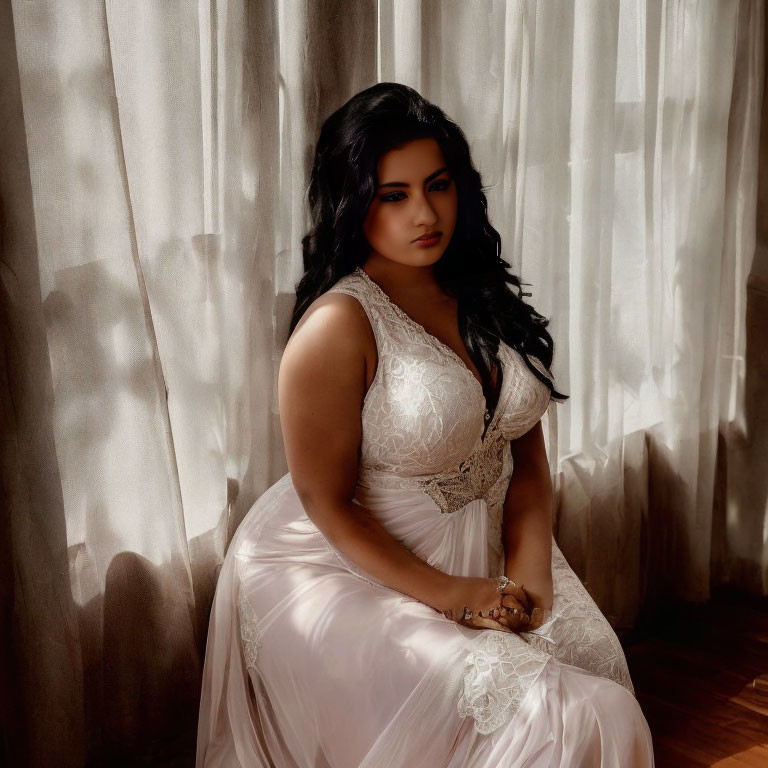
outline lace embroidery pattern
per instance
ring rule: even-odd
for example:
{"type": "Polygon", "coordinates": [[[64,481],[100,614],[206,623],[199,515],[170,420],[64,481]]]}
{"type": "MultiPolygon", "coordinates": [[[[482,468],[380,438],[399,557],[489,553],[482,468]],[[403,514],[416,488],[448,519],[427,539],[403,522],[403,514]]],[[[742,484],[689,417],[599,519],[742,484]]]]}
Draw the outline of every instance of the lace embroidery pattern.
{"type": "Polygon", "coordinates": [[[492,540],[500,539],[500,514],[498,508],[504,496],[510,472],[509,441],[524,433],[541,417],[549,402],[550,390],[530,372],[519,354],[503,343],[498,347],[504,373],[499,403],[483,436],[485,403],[481,385],[458,354],[405,314],[360,267],[352,273],[339,280],[330,290],[353,295],[363,305],[376,339],[378,355],[377,373],[365,397],[359,483],[362,487],[417,489],[429,494],[442,513],[452,513],[474,499],[483,498],[488,502],[494,524],[492,540]]]}
{"type": "Polygon", "coordinates": [[[509,721],[516,714],[524,697],[550,658],[547,654],[528,644],[517,635],[490,630],[480,632],[478,639],[473,641],[473,650],[466,656],[462,693],[457,704],[460,717],[472,716],[478,731],[486,735],[509,721]]]}
{"type": "Polygon", "coordinates": [[[552,568],[554,589],[554,599],[551,618],[546,631],[539,634],[525,632],[521,634],[531,645],[554,657],[559,661],[588,671],[598,676],[609,679],[625,687],[630,693],[635,694],[623,649],[614,630],[566,560],[553,538],[552,568]]]}
{"type": "Polygon", "coordinates": [[[457,705],[462,718],[471,714],[479,732],[488,733],[508,722],[516,713],[529,688],[533,684],[549,658],[578,667],[622,685],[631,693],[635,694],[623,650],[616,634],[553,540],[553,577],[555,592],[551,626],[545,637],[530,632],[514,635],[491,631],[481,632],[465,662],[462,695],[457,705]]]}
{"type": "Polygon", "coordinates": [[[491,490],[495,488],[504,471],[505,463],[505,452],[509,451],[508,443],[498,434],[492,439],[485,440],[477,450],[459,464],[456,470],[427,476],[415,477],[402,477],[361,467],[359,483],[363,487],[382,487],[421,490],[430,496],[442,513],[451,513],[460,509],[473,500],[481,498],[498,503],[498,499],[491,499],[491,490]]]}
{"type": "Polygon", "coordinates": [[[292,479],[288,472],[260,497],[258,514],[249,516],[238,528],[229,546],[236,560],[237,584],[237,609],[241,643],[247,668],[255,671],[259,648],[262,642],[257,615],[246,595],[243,583],[247,570],[247,565],[258,547],[262,531],[272,518],[280,512],[282,499],[285,493],[292,490],[292,479]]]}
{"type": "Polygon", "coordinates": [[[588,670],[599,676],[610,679],[622,685],[631,693],[635,693],[623,650],[617,635],[563,555],[553,540],[552,570],[555,593],[552,612],[554,620],[551,631],[554,643],[542,649],[556,657],[559,661],[588,670]]]}
{"type": "Polygon", "coordinates": [[[260,634],[258,628],[257,618],[242,586],[240,584],[238,601],[239,619],[241,640],[247,669],[250,671],[255,671],[257,667],[257,662],[258,652],[262,643],[260,634]]]}

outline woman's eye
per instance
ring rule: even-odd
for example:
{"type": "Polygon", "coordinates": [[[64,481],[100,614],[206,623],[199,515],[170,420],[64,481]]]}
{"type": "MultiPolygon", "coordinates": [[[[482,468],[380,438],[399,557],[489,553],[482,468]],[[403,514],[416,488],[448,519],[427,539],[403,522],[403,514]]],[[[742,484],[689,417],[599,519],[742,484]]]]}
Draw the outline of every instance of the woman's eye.
{"type": "MultiPolygon", "coordinates": [[[[450,186],[451,181],[446,179],[441,179],[434,182],[430,186],[430,191],[442,191],[446,189],[450,186]]],[[[382,202],[398,202],[403,199],[405,193],[399,192],[391,193],[380,198],[382,202]]]]}

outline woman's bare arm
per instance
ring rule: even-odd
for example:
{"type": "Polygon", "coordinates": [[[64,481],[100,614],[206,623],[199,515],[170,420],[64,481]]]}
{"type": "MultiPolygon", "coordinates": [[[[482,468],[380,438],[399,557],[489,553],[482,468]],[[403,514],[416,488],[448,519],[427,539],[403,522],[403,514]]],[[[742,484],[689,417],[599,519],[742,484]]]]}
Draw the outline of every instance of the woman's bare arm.
{"type": "Polygon", "coordinates": [[[352,501],[358,476],[360,443],[362,434],[361,413],[367,378],[368,359],[375,344],[370,326],[362,308],[355,299],[344,294],[329,293],[317,299],[302,318],[288,342],[280,366],[278,389],[281,423],[288,465],[295,488],[308,516],[323,534],[339,551],[382,583],[439,610],[444,610],[444,594],[452,577],[426,563],[391,536],[381,524],[362,506],[352,501]]]}
{"type": "Polygon", "coordinates": [[[551,609],[553,601],[553,585],[551,565],[552,515],[552,488],[549,467],[540,420],[533,428],[512,443],[514,466],[504,503],[503,536],[505,555],[505,573],[507,577],[523,584],[535,607],[551,609]]]}

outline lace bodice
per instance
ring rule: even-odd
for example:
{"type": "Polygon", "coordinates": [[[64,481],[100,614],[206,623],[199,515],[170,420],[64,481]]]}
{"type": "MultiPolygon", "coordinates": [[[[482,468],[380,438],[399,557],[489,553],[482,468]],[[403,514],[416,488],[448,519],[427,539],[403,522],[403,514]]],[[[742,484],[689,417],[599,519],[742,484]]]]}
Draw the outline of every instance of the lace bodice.
{"type": "MultiPolygon", "coordinates": [[[[453,512],[475,498],[484,498],[492,509],[502,502],[513,464],[508,442],[527,432],[541,417],[550,402],[550,389],[529,370],[520,354],[505,343],[500,343],[499,355],[503,368],[502,387],[497,408],[485,430],[486,404],[482,386],[461,358],[452,350],[404,312],[361,267],[340,279],[330,290],[354,296],[364,308],[376,339],[378,358],[377,370],[364,400],[362,415],[362,438],[359,483],[362,487],[420,488],[430,496],[442,512],[453,512]]],[[[551,373],[534,357],[531,362],[551,380],[551,373]]]]}

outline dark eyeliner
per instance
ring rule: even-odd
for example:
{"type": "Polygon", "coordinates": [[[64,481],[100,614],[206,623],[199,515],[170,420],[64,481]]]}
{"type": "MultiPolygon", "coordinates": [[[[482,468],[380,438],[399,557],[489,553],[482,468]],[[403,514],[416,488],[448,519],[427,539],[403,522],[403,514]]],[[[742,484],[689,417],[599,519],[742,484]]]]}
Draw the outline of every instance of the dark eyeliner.
{"type": "MultiPolygon", "coordinates": [[[[448,178],[444,178],[440,179],[437,179],[432,182],[430,186],[433,184],[443,183],[446,185],[434,191],[445,191],[451,184],[452,180],[448,178]]],[[[394,200],[390,199],[392,195],[399,194],[404,194],[401,192],[394,192],[383,196],[379,198],[383,202],[398,202],[401,200],[394,200]]]]}

